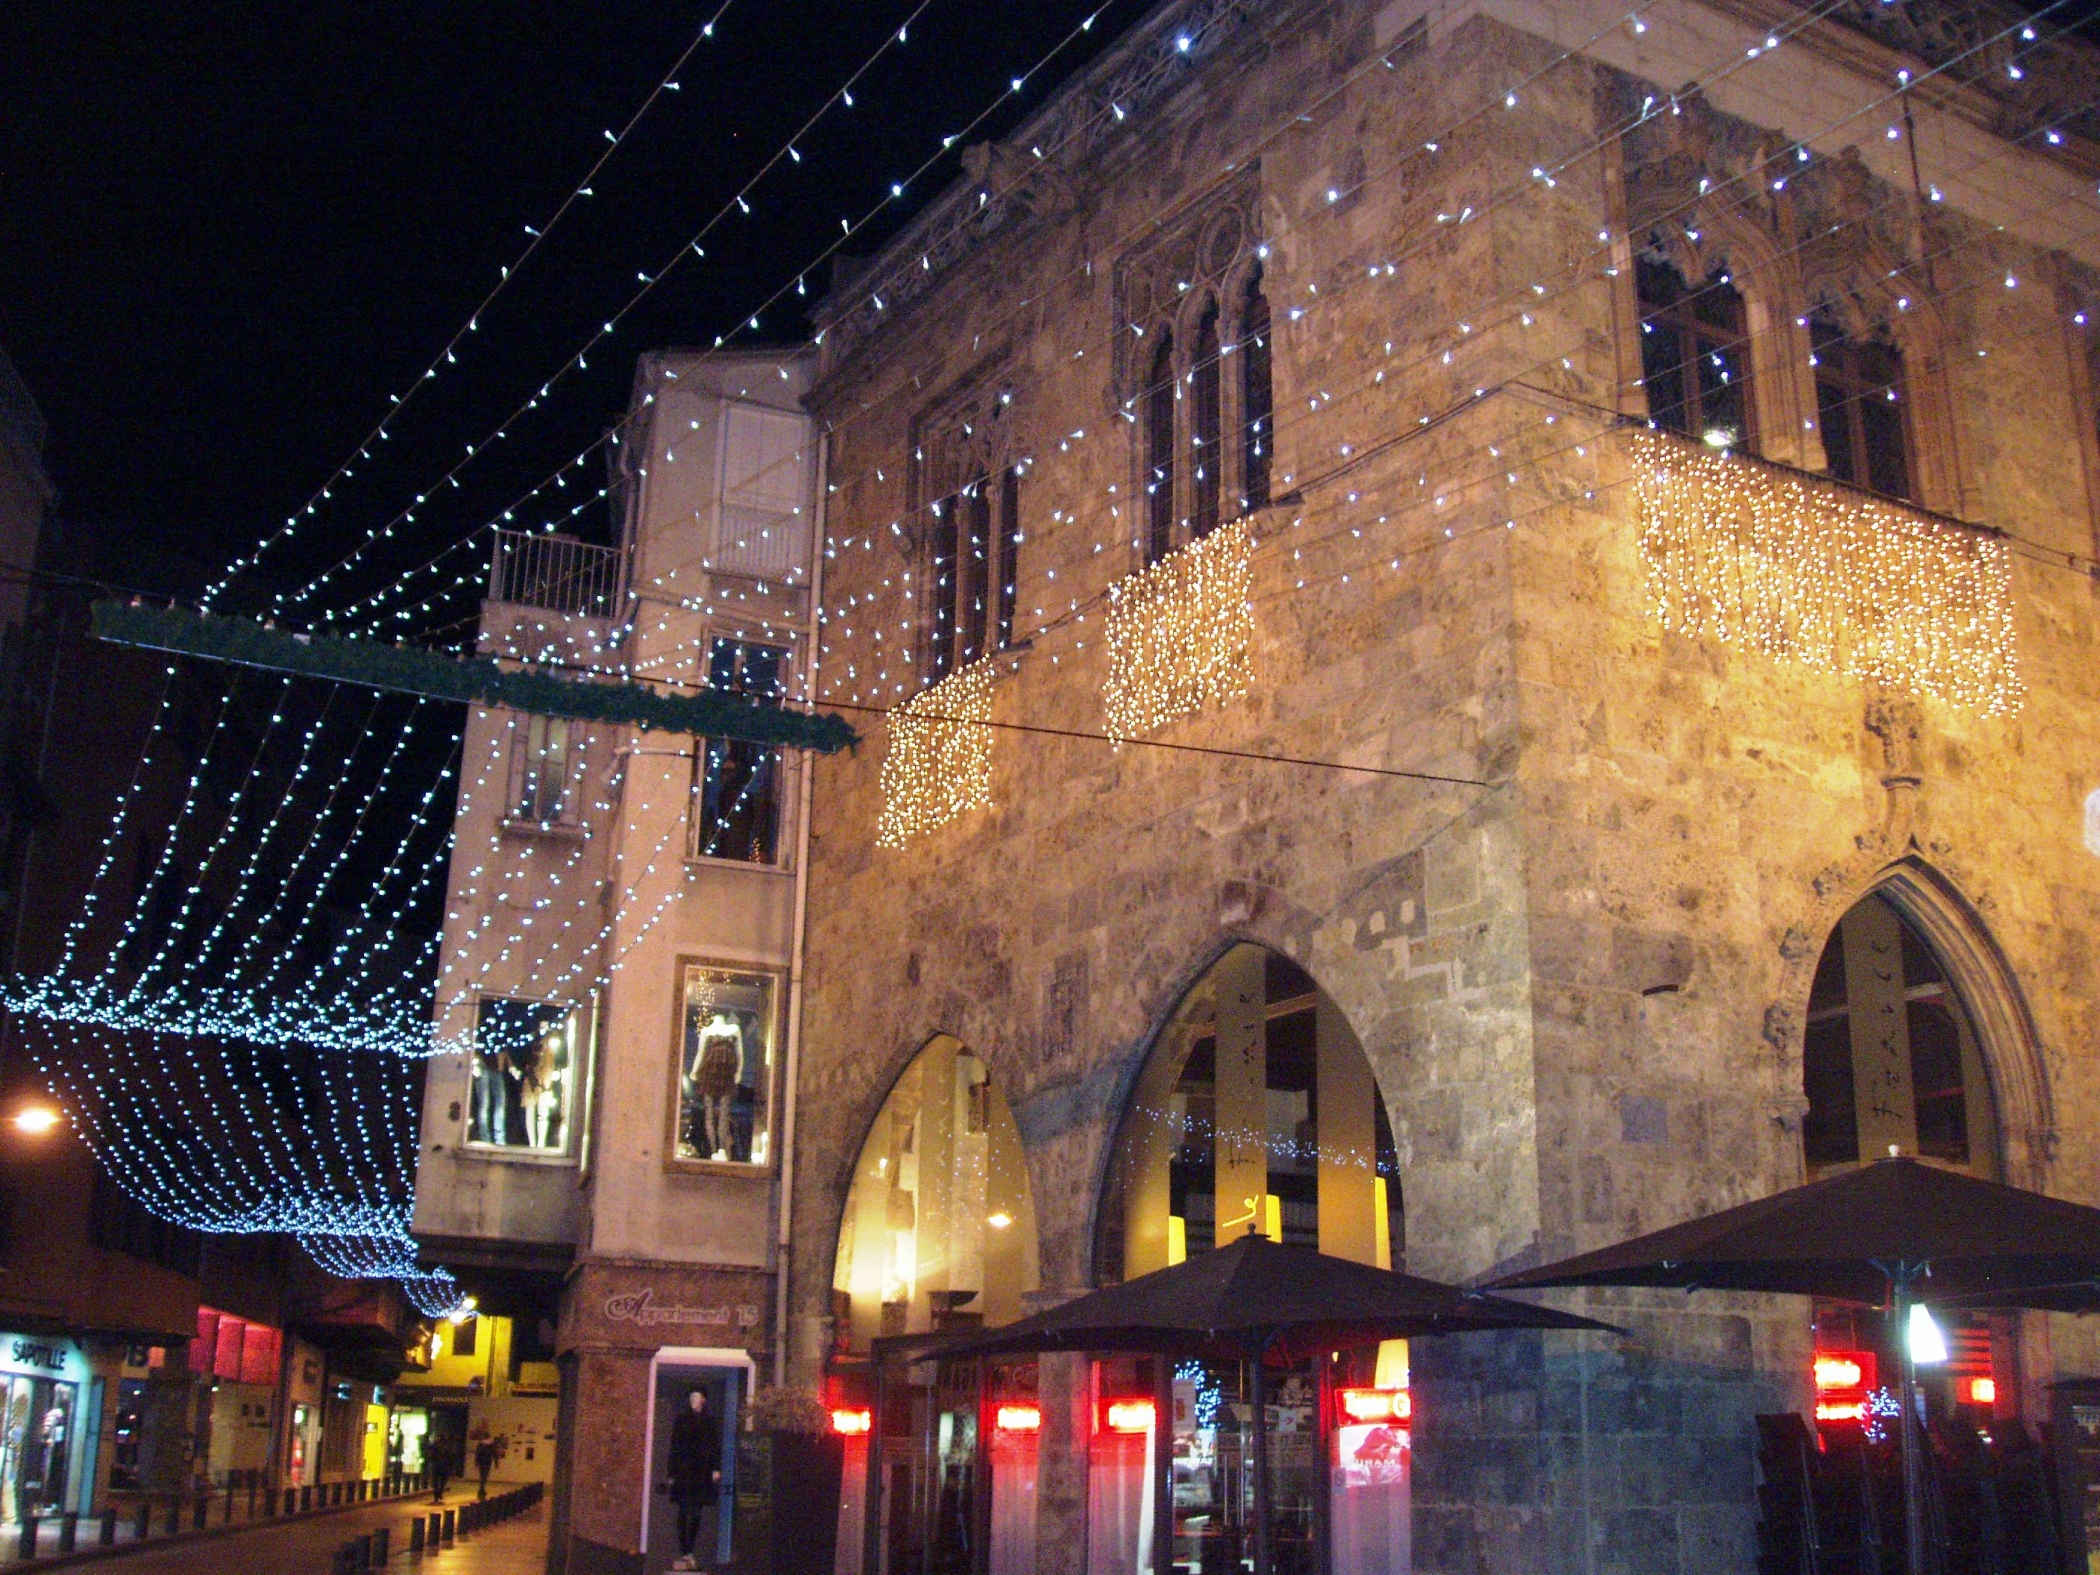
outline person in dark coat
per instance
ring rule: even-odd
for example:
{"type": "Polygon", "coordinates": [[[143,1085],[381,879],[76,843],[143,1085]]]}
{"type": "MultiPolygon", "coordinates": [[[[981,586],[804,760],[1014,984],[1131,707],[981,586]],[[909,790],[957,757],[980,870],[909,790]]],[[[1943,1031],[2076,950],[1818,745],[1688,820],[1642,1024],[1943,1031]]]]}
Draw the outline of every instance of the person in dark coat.
{"type": "Polygon", "coordinates": [[[670,1568],[677,1571],[697,1570],[694,1554],[705,1512],[718,1503],[721,1476],[721,1427],[711,1415],[705,1390],[697,1387],[687,1396],[687,1408],[676,1415],[671,1432],[667,1475],[676,1510],[679,1556],[670,1568]]]}
{"type": "Polygon", "coordinates": [[[498,1446],[494,1438],[484,1438],[477,1443],[474,1452],[474,1461],[478,1479],[477,1499],[485,1501],[490,1477],[498,1458],[498,1446]]]}

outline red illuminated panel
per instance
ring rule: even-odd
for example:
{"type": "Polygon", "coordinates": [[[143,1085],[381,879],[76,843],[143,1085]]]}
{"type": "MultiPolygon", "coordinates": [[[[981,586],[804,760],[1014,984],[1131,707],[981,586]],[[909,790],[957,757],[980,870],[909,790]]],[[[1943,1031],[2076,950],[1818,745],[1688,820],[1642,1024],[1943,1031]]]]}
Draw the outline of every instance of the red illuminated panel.
{"type": "Polygon", "coordinates": [[[263,1325],[247,1324],[245,1328],[238,1379],[244,1383],[266,1385],[276,1383],[278,1376],[280,1348],[278,1331],[263,1325]]]}
{"type": "Polygon", "coordinates": [[[1124,1434],[1142,1434],[1151,1431],[1156,1418],[1156,1407],[1154,1401],[1148,1398],[1107,1400],[1103,1403],[1101,1431],[1124,1434]]]}
{"type": "Polygon", "coordinates": [[[1985,1377],[1967,1379],[1964,1385],[1967,1401],[1979,1405],[1990,1405],[1995,1403],[1997,1398],[1997,1387],[1994,1379],[1985,1377]]]}
{"type": "Polygon", "coordinates": [[[1814,1380],[1819,1393],[1867,1390],[1876,1387],[1878,1366],[1876,1354],[1871,1351],[1827,1350],[1816,1352],[1814,1360],[1814,1380]]]}
{"type": "Polygon", "coordinates": [[[1411,1416],[1411,1395],[1405,1390],[1366,1388],[1347,1388],[1339,1391],[1339,1405],[1344,1416],[1357,1423],[1406,1422],[1411,1416]]]}
{"type": "Polygon", "coordinates": [[[1815,1408],[1815,1418],[1820,1423],[1864,1423],[1866,1409],[1864,1401],[1849,1401],[1841,1402],[1819,1401],[1815,1408]]]}
{"type": "Polygon", "coordinates": [[[833,1432],[842,1436],[862,1436],[870,1433],[872,1426],[872,1412],[864,1408],[837,1407],[831,1410],[831,1420],[833,1432]]]}
{"type": "Polygon", "coordinates": [[[1039,1407],[1025,1404],[1008,1404],[997,1407],[996,1426],[999,1431],[1011,1433],[1036,1433],[1040,1431],[1041,1415],[1039,1407]]]}

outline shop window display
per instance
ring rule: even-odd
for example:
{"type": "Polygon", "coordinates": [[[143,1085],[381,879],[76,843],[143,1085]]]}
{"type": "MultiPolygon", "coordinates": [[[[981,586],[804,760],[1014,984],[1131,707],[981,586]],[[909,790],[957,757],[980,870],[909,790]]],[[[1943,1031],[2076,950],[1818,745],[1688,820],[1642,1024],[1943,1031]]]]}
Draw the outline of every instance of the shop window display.
{"type": "Polygon", "coordinates": [[[539,1154],[561,1154],[568,1151],[575,1080],[580,1066],[581,1011],[563,1004],[489,996],[478,1002],[473,1053],[468,1140],[474,1146],[539,1154]]]}
{"type": "Polygon", "coordinates": [[[677,1072],[675,1158],[690,1162],[762,1165],[769,1163],[770,1100],[778,1019],[778,976],[773,973],[694,963],[685,965],[682,979],[681,1048],[677,1072]]]}

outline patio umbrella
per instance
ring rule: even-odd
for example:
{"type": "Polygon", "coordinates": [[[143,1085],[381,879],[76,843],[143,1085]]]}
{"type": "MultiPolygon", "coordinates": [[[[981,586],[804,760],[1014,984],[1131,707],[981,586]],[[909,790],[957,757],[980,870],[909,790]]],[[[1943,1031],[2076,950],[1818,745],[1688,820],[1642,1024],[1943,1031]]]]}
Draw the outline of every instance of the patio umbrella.
{"type": "Polygon", "coordinates": [[[927,1349],[926,1356],[977,1357],[1048,1351],[1110,1351],[1170,1354],[1226,1360],[1292,1361],[1308,1354],[1372,1344],[1384,1339],[1519,1328],[1610,1330],[1611,1326],[1583,1317],[1382,1269],[1249,1234],[1230,1244],[998,1328],[956,1336],[927,1349]]]}
{"type": "Polygon", "coordinates": [[[1057,1351],[1115,1351],[1247,1361],[1251,1369],[1252,1450],[1255,1474],[1257,1575],[1272,1569],[1268,1512],[1265,1365],[1316,1353],[1372,1344],[1384,1339],[1524,1328],[1617,1331],[1592,1319],[1397,1273],[1248,1234],[1227,1246],[1098,1291],[1001,1328],[961,1335],[916,1350],[915,1358],[982,1357],[1057,1351]]]}
{"type": "Polygon", "coordinates": [[[1928,1281],[1934,1300],[1967,1305],[2063,1307],[2072,1304],[2080,1285],[2100,1277],[2100,1211],[1904,1158],[1889,1159],[1496,1281],[1493,1289],[1613,1285],[1804,1294],[1889,1307],[1901,1354],[1901,1432],[1909,1570],[1923,1575],[1922,1511],[1914,1392],[1915,1368],[1907,1335],[1911,1307],[1928,1281]]]}

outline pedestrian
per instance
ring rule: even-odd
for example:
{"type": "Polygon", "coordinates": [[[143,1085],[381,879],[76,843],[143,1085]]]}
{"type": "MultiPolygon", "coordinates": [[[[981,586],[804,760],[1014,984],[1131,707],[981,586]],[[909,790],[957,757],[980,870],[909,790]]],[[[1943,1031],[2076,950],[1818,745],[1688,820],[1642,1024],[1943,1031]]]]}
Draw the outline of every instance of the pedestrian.
{"type": "Polygon", "coordinates": [[[438,1438],[433,1440],[428,1453],[428,1463],[433,1485],[433,1503],[443,1504],[449,1479],[455,1474],[456,1466],[452,1443],[449,1438],[438,1438]]]}
{"type": "Polygon", "coordinates": [[[671,1433],[668,1464],[668,1486],[676,1507],[679,1556],[671,1567],[675,1571],[696,1571],[694,1552],[705,1512],[718,1503],[721,1474],[721,1441],[719,1427],[710,1415],[706,1391],[697,1387],[688,1393],[687,1406],[675,1419],[671,1433]]]}
{"type": "Polygon", "coordinates": [[[497,1460],[498,1447],[493,1438],[483,1438],[475,1447],[474,1457],[478,1480],[478,1499],[486,1500],[489,1480],[497,1460]]]}

